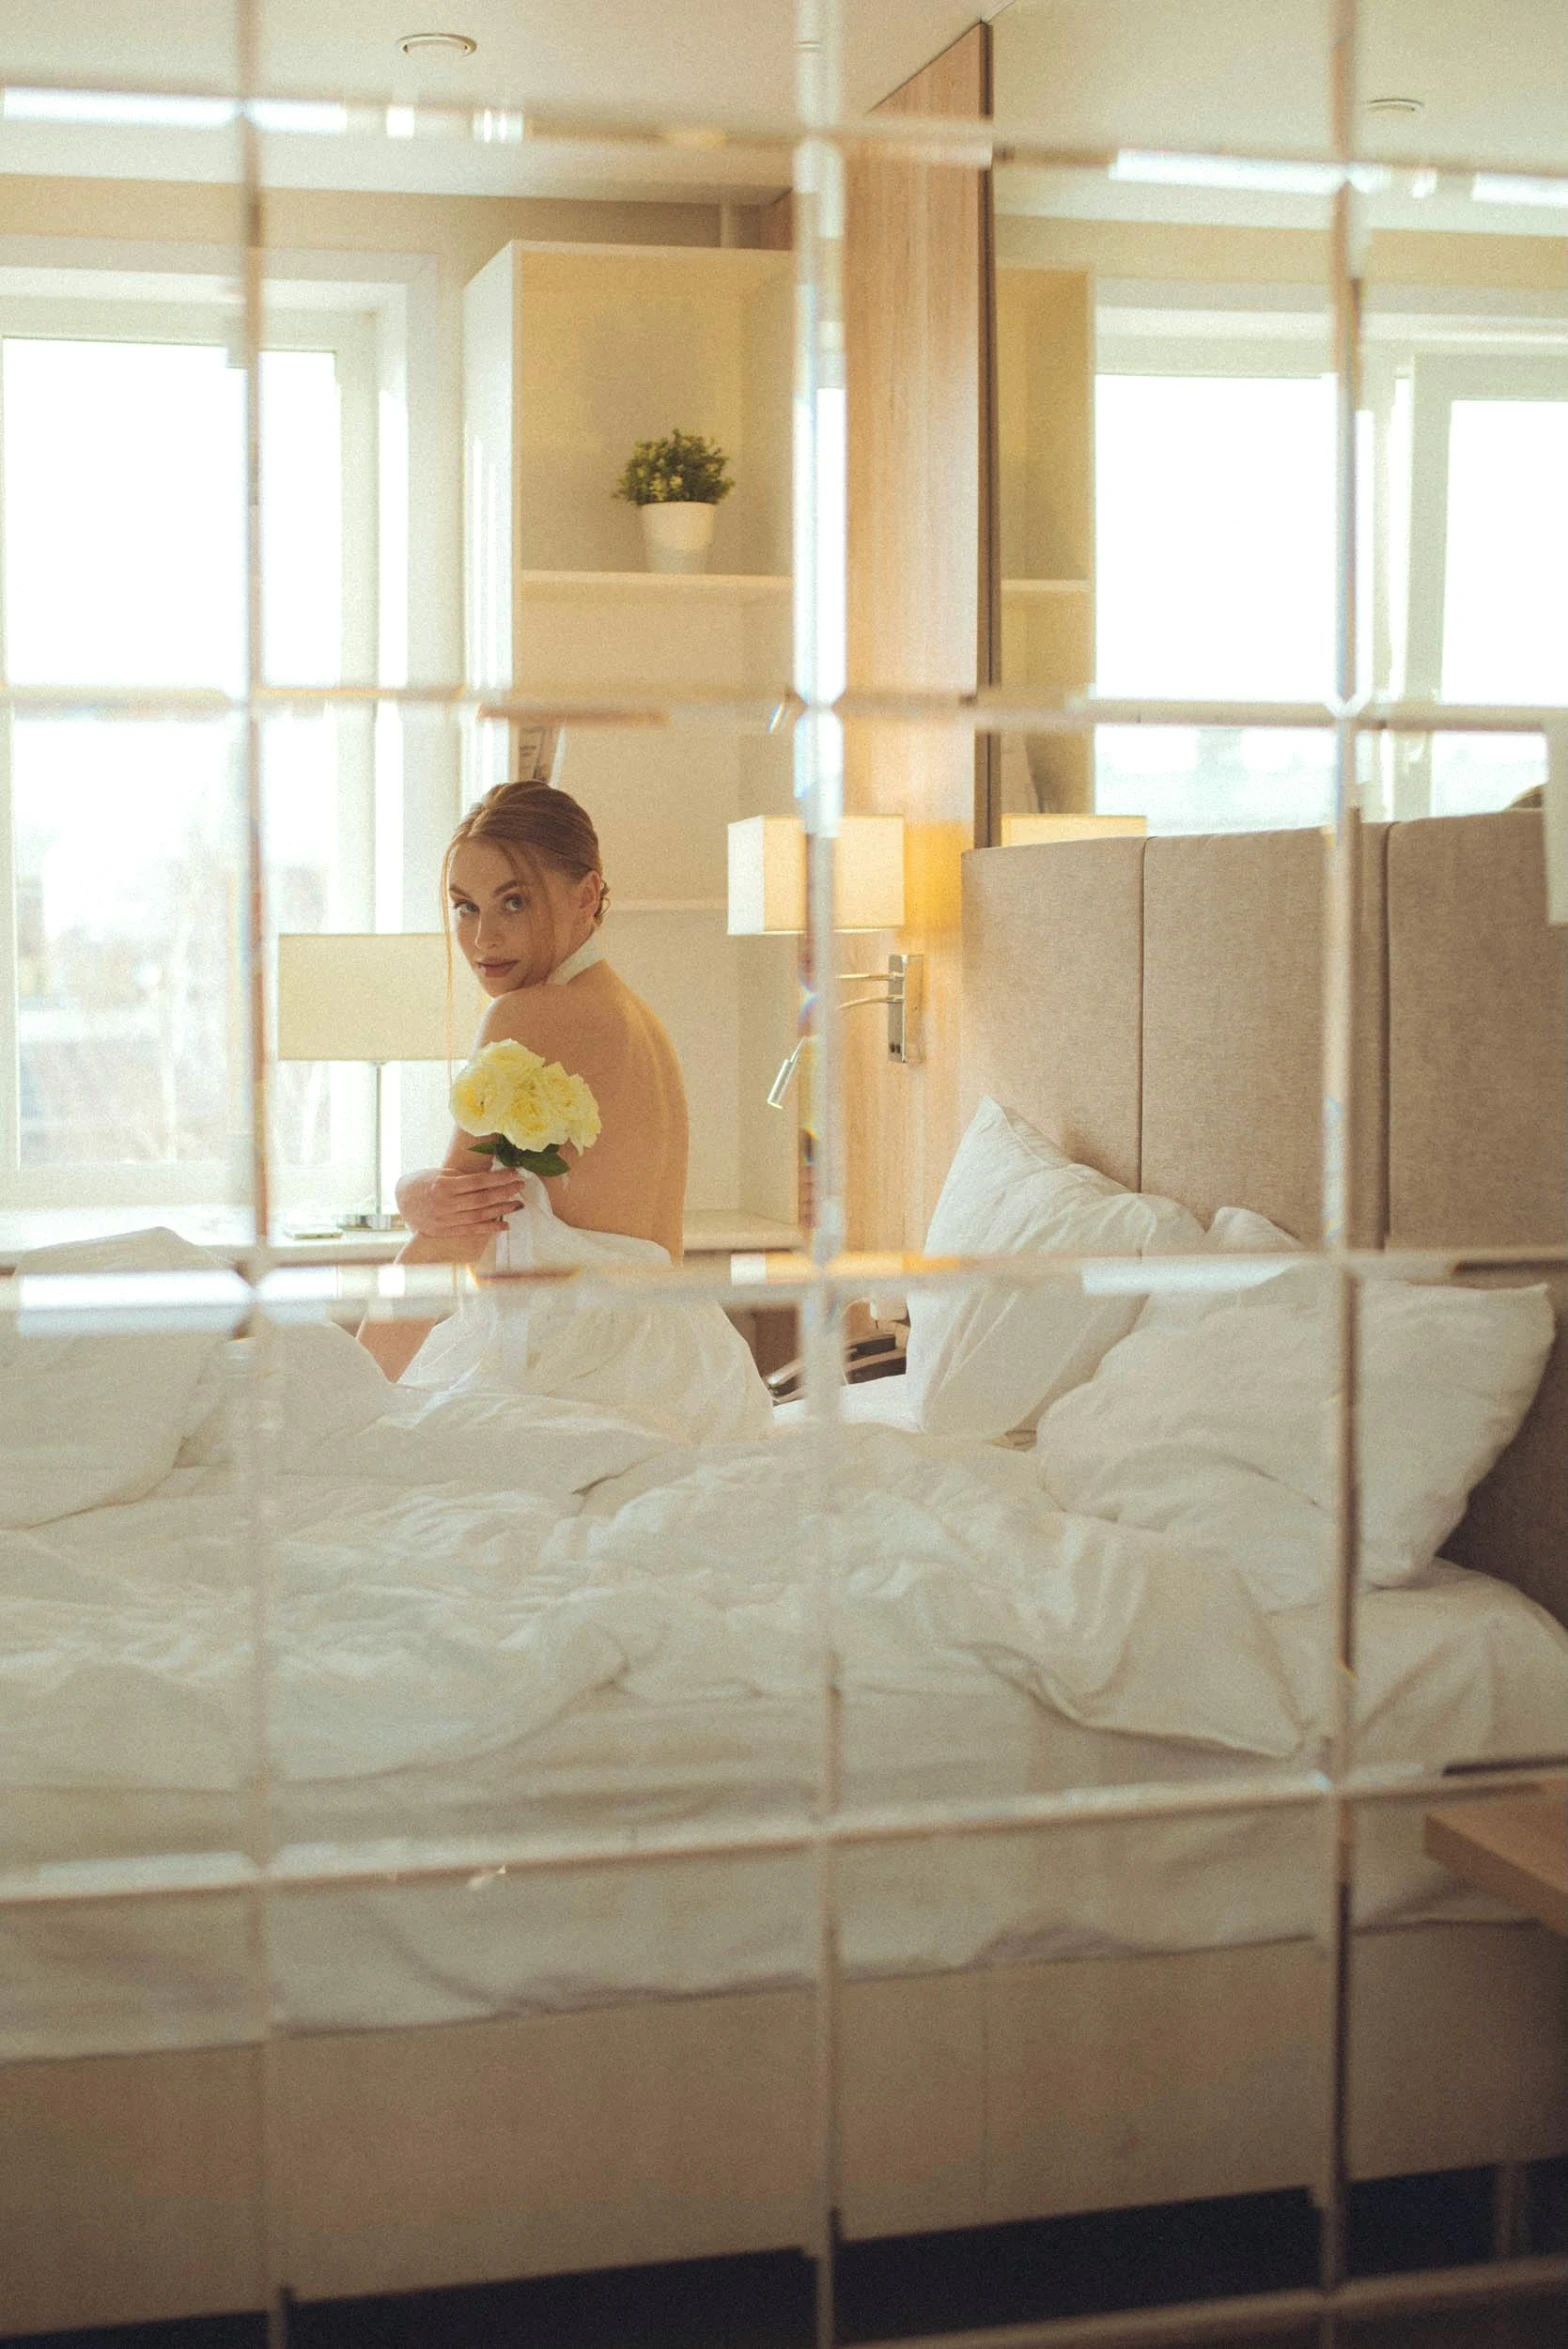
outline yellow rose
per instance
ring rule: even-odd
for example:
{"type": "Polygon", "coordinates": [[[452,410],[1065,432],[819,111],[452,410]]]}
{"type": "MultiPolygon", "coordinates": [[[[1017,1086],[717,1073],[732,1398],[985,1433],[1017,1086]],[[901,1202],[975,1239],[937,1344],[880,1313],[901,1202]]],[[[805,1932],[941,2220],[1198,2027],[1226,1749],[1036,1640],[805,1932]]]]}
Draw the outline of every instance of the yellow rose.
{"type": "Polygon", "coordinates": [[[570,1075],[566,1081],[569,1094],[564,1121],[567,1138],[580,1151],[585,1151],[593,1145],[601,1131],[601,1120],[594,1094],[580,1075],[570,1075]]]}
{"type": "Polygon", "coordinates": [[[557,1062],[546,1064],[540,1072],[539,1081],[541,1092],[548,1101],[558,1121],[563,1125],[569,1102],[570,1079],[561,1064],[557,1062]]]}
{"type": "Polygon", "coordinates": [[[498,1134],[520,1151],[545,1151],[569,1141],[581,1151],[591,1147],[601,1131],[596,1101],[585,1081],[510,1039],[482,1047],[453,1083],[451,1102],[454,1119],[466,1132],[486,1136],[498,1134]]]}
{"type": "Polygon", "coordinates": [[[451,1108],[455,1122],[466,1132],[485,1137],[503,1131],[505,1118],[521,1083],[543,1068],[542,1059],[517,1041],[505,1040],[484,1046],[459,1073],[452,1087],[451,1108]]]}
{"type": "Polygon", "coordinates": [[[547,1089],[558,1123],[560,1140],[568,1141],[580,1151],[590,1148],[602,1129],[594,1096],[582,1077],[568,1072],[557,1062],[544,1069],[541,1082],[547,1089]]]}
{"type": "Polygon", "coordinates": [[[521,1150],[540,1151],[549,1148],[560,1138],[558,1121],[543,1079],[543,1064],[539,1062],[533,1070],[519,1073],[503,1108],[499,1130],[505,1139],[521,1150]]]}

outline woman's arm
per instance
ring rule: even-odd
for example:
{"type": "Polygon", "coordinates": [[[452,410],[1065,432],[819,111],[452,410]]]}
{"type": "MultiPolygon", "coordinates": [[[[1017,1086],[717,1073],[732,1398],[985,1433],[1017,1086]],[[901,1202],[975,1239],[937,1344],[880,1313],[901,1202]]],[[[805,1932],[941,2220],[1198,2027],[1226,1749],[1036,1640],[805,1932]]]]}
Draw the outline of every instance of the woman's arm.
{"type": "MultiPolygon", "coordinates": [[[[523,1189],[516,1171],[499,1168],[472,1148],[472,1138],[455,1128],[443,1166],[406,1175],[397,1186],[398,1205],[413,1234],[395,1259],[399,1264],[476,1263],[483,1257],[510,1212],[522,1203],[523,1189]]],[[[399,1379],[435,1324],[433,1320],[418,1319],[378,1322],[365,1319],[355,1334],[390,1380],[399,1379]]]]}
{"type": "MultiPolygon", "coordinates": [[[[401,1264],[474,1263],[481,1261],[510,1212],[522,1203],[524,1192],[517,1172],[500,1168],[473,1147],[474,1137],[455,1127],[443,1165],[403,1177],[396,1188],[399,1207],[414,1234],[396,1258],[401,1264]]],[[[571,1055],[576,1020],[563,999],[567,991],[533,987],[497,997],[486,1007],[475,1046],[507,1038],[523,1041],[547,1060],[571,1055]]],[[[401,1376],[435,1323],[417,1320],[375,1323],[363,1320],[356,1336],[392,1380],[401,1376]]]]}
{"type": "Polygon", "coordinates": [[[465,1148],[459,1157],[456,1138],[443,1166],[409,1173],[398,1181],[396,1192],[399,1209],[414,1238],[439,1245],[441,1257],[423,1256],[406,1260],[475,1261],[524,1196],[516,1172],[496,1166],[465,1148]]]}

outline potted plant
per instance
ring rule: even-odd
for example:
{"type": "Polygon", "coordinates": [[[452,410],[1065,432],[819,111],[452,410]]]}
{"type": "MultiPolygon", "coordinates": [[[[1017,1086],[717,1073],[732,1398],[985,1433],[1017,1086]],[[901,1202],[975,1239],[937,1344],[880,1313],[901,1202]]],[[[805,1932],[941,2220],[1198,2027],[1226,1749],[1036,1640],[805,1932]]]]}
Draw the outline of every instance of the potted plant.
{"type": "Polygon", "coordinates": [[[713,535],[714,508],[732,489],[726,453],[706,437],[674,431],[667,438],[638,442],[623,471],[616,494],[639,508],[648,568],[656,572],[704,572],[713,535]]]}

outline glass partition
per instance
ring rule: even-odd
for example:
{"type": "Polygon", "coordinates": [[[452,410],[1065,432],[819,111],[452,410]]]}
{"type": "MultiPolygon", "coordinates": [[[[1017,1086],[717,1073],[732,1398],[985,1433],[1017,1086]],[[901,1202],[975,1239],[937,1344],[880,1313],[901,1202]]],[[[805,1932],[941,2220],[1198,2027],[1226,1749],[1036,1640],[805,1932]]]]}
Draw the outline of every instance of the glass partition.
{"type": "Polygon", "coordinates": [[[1556,2342],[1568,2280],[1561,1850],[1568,1668],[1560,1483],[1568,991],[1555,886],[1565,487],[1559,28],[1549,10],[1169,9],[1017,0],[989,26],[838,0],[387,29],[266,0],[139,36],[85,0],[19,43],[0,105],[0,943],[0,2007],[0,2336],[306,2343],[442,2338],[838,2342],[1556,2342]]]}

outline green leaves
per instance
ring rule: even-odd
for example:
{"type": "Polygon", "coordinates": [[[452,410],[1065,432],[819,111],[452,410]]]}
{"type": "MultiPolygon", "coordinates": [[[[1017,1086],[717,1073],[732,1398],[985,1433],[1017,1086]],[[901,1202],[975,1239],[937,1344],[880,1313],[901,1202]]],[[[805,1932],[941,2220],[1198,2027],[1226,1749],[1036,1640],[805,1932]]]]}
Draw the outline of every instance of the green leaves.
{"type": "Polygon", "coordinates": [[[637,505],[684,502],[710,504],[721,502],[735,486],[727,474],[728,456],[717,445],[703,436],[675,431],[666,438],[637,442],[614,495],[637,505]]]}
{"type": "Polygon", "coordinates": [[[553,1146],[543,1150],[527,1150],[519,1148],[502,1137],[498,1136],[472,1142],[471,1146],[476,1154],[489,1156],[499,1164],[513,1170],[530,1172],[542,1178],[560,1176],[569,1172],[568,1164],[559,1150],[553,1146]]]}

